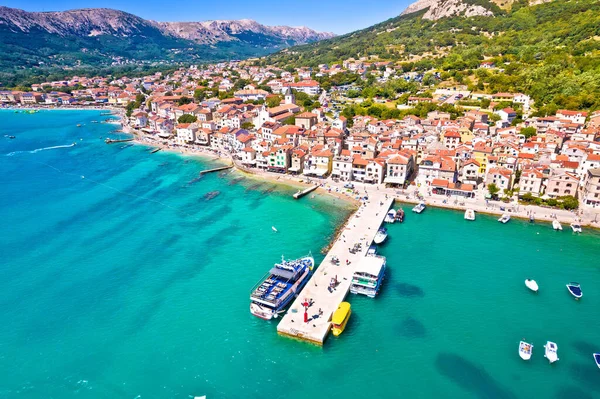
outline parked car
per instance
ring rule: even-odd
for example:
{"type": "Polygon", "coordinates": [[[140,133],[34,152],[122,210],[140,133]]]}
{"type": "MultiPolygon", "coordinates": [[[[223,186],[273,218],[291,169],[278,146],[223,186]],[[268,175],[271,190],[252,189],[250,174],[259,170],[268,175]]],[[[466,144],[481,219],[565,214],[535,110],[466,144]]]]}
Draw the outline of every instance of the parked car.
{"type": "Polygon", "coordinates": [[[344,188],[349,189],[354,189],[354,185],[351,183],[346,183],[344,186],[344,188]]]}

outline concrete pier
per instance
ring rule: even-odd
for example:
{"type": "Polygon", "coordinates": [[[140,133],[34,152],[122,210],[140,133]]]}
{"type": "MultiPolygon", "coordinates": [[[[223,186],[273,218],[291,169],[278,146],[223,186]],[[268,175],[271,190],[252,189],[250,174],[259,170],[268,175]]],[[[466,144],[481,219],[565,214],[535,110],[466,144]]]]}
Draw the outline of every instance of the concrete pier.
{"type": "Polygon", "coordinates": [[[352,277],[356,268],[365,257],[367,251],[394,200],[380,195],[373,198],[359,209],[349,220],[323,261],[317,269],[308,283],[287,311],[277,328],[279,334],[314,343],[322,346],[331,328],[331,317],[339,305],[345,298],[349,291],[352,277]],[[308,310],[309,322],[304,324],[304,309],[302,304],[306,300],[313,303],[308,310]],[[331,293],[328,288],[332,278],[337,277],[339,283],[331,293]],[[348,250],[358,243],[362,243],[362,250],[353,254],[348,250]],[[337,257],[340,261],[338,266],[331,262],[333,257],[337,257]],[[323,314],[318,316],[320,308],[323,314]]]}
{"type": "Polygon", "coordinates": [[[135,140],[132,138],[124,139],[116,140],[115,140],[108,138],[105,141],[105,143],[109,144],[116,143],[129,142],[135,140]]]}
{"type": "Polygon", "coordinates": [[[303,190],[299,190],[297,193],[293,194],[293,198],[295,199],[299,199],[313,191],[317,189],[319,185],[315,185],[307,188],[303,190]]]}
{"type": "Polygon", "coordinates": [[[234,165],[232,164],[233,165],[222,166],[224,167],[219,167],[207,170],[200,171],[199,174],[200,175],[208,174],[209,173],[216,172],[233,168],[234,165]]]}

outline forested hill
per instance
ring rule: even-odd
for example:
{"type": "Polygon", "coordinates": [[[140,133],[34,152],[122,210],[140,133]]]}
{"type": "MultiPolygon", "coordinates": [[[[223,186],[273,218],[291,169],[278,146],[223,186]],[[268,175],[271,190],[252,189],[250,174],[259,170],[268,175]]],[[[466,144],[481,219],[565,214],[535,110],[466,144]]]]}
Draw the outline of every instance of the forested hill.
{"type": "MultiPolygon", "coordinates": [[[[502,3],[506,10],[487,0],[463,0],[463,2],[485,6],[494,15],[467,17],[463,14],[433,20],[424,17],[429,7],[410,14],[402,15],[366,29],[317,43],[289,48],[266,58],[264,62],[287,66],[307,66],[316,67],[321,64],[333,64],[349,58],[367,57],[371,59],[392,61],[407,71],[413,70],[426,71],[433,68],[451,75],[458,82],[463,82],[480,90],[524,92],[533,96],[537,103],[574,109],[600,108],[600,0],[559,0],[531,6],[526,0],[502,3]],[[494,62],[501,70],[491,71],[477,69],[483,60],[494,62]]],[[[433,0],[429,3],[443,2],[447,0],[433,0]]]]}

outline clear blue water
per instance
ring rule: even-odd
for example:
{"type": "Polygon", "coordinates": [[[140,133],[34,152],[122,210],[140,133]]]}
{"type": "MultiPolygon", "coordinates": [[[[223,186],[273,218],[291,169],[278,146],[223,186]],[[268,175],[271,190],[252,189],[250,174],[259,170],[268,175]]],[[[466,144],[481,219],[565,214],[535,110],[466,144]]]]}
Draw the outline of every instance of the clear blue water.
{"type": "Polygon", "coordinates": [[[55,111],[29,115],[0,111],[0,218],[2,225],[0,250],[0,398],[187,398],[198,394],[214,398],[398,397],[531,398],[592,398],[600,396],[600,370],[594,365],[591,353],[600,350],[600,304],[599,233],[588,231],[578,237],[567,231],[553,232],[549,225],[513,221],[503,226],[493,218],[479,215],[476,222],[464,222],[462,213],[432,209],[416,216],[407,209],[406,223],[389,226],[390,238],[380,251],[388,257],[389,272],[380,297],[374,300],[352,296],[353,316],[343,336],[328,339],[323,349],[277,336],[275,323],[256,319],[247,312],[250,288],[282,254],[292,258],[312,251],[317,257],[349,210],[330,198],[291,200],[294,189],[244,178],[235,173],[212,174],[190,184],[197,174],[214,163],[162,152],[151,154],[142,146],[105,145],[102,140],[114,126],[89,122],[102,119],[96,111],[55,111]],[[545,340],[558,342],[560,362],[550,366],[542,355],[545,340]],[[516,348],[522,337],[535,345],[532,361],[522,362],[516,348]],[[573,280],[581,282],[585,297],[577,303],[568,294],[564,284],[573,280]],[[541,287],[538,295],[526,291],[523,282],[527,277],[536,279],[541,287]],[[36,150],[74,143],[78,146],[36,150]],[[7,133],[18,136],[13,141],[3,137],[7,133]],[[207,193],[220,192],[210,200],[207,193]]]}

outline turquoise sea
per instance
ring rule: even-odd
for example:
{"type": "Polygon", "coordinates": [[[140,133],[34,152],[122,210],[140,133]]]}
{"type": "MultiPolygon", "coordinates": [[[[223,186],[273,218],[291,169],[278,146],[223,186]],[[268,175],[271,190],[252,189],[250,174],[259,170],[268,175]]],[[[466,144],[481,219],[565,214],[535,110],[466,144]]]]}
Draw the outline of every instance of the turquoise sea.
{"type": "Polygon", "coordinates": [[[406,223],[389,226],[390,238],[380,251],[388,258],[389,273],[378,299],[350,296],[354,315],[342,337],[331,337],[322,348],[277,336],[275,323],[254,318],[248,313],[250,287],[283,255],[296,258],[310,251],[320,260],[320,252],[349,212],[348,207],[333,198],[290,199],[295,189],[241,177],[237,172],[207,175],[195,182],[198,172],[216,163],[163,152],[152,154],[143,146],[106,145],[102,140],[115,126],[90,122],[105,119],[95,111],[45,111],[32,115],[0,111],[0,219],[2,223],[0,254],[0,398],[88,399],[121,398],[187,398],[201,395],[213,398],[449,398],[600,398],[600,370],[594,365],[591,352],[600,351],[600,267],[600,233],[588,231],[577,237],[569,231],[555,232],[549,226],[514,220],[503,226],[495,218],[479,215],[476,222],[466,222],[460,212],[428,209],[421,215],[412,214],[408,205],[406,223]],[[543,356],[545,340],[558,342],[560,362],[550,366],[543,356]],[[516,350],[521,337],[535,344],[532,361],[523,363],[516,350]],[[564,285],[571,280],[581,282],[585,297],[578,302],[570,297],[564,285]],[[522,282],[529,277],[539,281],[539,294],[529,292],[522,282]]]}

